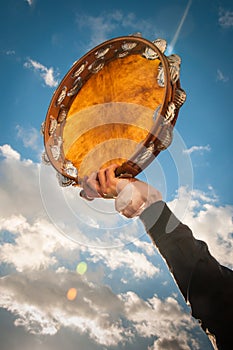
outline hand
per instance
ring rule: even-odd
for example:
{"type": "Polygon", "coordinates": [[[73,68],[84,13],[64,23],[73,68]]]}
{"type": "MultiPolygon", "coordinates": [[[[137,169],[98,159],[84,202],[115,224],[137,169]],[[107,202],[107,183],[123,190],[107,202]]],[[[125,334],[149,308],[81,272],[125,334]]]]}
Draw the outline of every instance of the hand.
{"type": "Polygon", "coordinates": [[[115,206],[116,210],[126,217],[131,218],[139,215],[149,206],[153,203],[162,200],[162,196],[159,191],[146,183],[133,178],[117,178],[115,175],[115,170],[118,165],[111,165],[111,166],[91,174],[89,178],[85,178],[83,182],[84,195],[83,197],[89,200],[96,198],[115,198],[115,206]]]}
{"type": "Polygon", "coordinates": [[[88,200],[92,200],[95,198],[116,198],[119,192],[127,185],[129,181],[135,181],[134,179],[124,178],[125,179],[115,177],[115,170],[119,166],[115,164],[103,169],[102,169],[97,172],[93,172],[89,177],[85,177],[82,184],[83,190],[79,193],[82,197],[88,200]]]}

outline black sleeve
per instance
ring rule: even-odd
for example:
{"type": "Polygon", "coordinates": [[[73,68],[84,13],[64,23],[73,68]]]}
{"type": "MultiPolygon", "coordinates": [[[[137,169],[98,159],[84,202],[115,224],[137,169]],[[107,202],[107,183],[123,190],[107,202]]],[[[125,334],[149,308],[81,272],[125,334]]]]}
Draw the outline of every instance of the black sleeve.
{"type": "Polygon", "coordinates": [[[181,292],[186,300],[190,303],[192,311],[192,315],[197,319],[201,321],[201,325],[205,332],[213,334],[217,340],[218,349],[233,349],[232,340],[233,334],[233,271],[219,264],[217,260],[211,255],[205,242],[195,239],[189,227],[181,223],[170,210],[164,202],[161,201],[153,204],[142,213],[140,217],[149,235],[161,254],[165,259],[169,268],[175,279],[181,292]]]}

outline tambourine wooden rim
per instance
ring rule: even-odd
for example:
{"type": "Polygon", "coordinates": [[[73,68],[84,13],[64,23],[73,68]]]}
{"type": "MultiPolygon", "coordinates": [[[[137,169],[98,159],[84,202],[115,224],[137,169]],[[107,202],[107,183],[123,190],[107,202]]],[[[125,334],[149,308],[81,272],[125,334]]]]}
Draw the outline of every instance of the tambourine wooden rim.
{"type": "Polygon", "coordinates": [[[172,140],[172,130],[176,122],[180,108],[186,99],[186,95],[184,91],[180,86],[179,72],[181,59],[177,55],[165,56],[164,52],[166,48],[164,40],[158,39],[152,42],[139,36],[134,35],[130,36],[123,36],[106,41],[92,49],[75,63],[65,76],[54,93],[47,113],[45,121],[42,126],[42,130],[44,137],[44,141],[45,151],[42,157],[44,162],[53,166],[58,173],[59,181],[62,186],[75,185],[80,185],[79,170],[73,165],[71,161],[66,159],[64,154],[62,137],[67,115],[74,99],[84,86],[93,74],[97,74],[106,65],[117,58],[123,58],[129,55],[142,55],[145,59],[150,60],[158,59],[160,62],[157,78],[159,82],[164,88],[164,94],[163,101],[158,111],[155,111],[154,122],[152,129],[133,155],[115,171],[118,176],[126,174],[133,177],[137,175],[150,164],[157,155],[171,144],[172,140]]]}

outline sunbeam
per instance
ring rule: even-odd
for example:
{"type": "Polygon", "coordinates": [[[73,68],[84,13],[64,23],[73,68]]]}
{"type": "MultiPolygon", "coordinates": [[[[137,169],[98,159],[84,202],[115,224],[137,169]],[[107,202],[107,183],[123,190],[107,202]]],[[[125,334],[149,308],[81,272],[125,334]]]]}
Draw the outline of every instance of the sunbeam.
{"type": "Polygon", "coordinates": [[[178,26],[174,36],[171,42],[172,43],[168,45],[168,50],[167,50],[169,55],[171,54],[174,49],[175,46],[180,34],[182,27],[187,16],[192,2],[192,0],[189,0],[189,1],[186,7],[183,15],[178,26]]]}

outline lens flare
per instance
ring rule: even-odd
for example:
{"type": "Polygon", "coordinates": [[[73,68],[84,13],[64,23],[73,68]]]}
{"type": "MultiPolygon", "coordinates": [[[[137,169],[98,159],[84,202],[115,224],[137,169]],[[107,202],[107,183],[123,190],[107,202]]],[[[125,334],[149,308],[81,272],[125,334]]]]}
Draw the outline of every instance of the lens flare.
{"type": "Polygon", "coordinates": [[[87,264],[84,262],[80,262],[77,266],[76,270],[78,274],[82,275],[86,273],[85,272],[87,271],[87,264]]]}
{"type": "Polygon", "coordinates": [[[66,295],[68,300],[72,301],[76,299],[77,295],[77,289],[75,288],[70,288],[67,293],[67,295],[66,295]]]}

